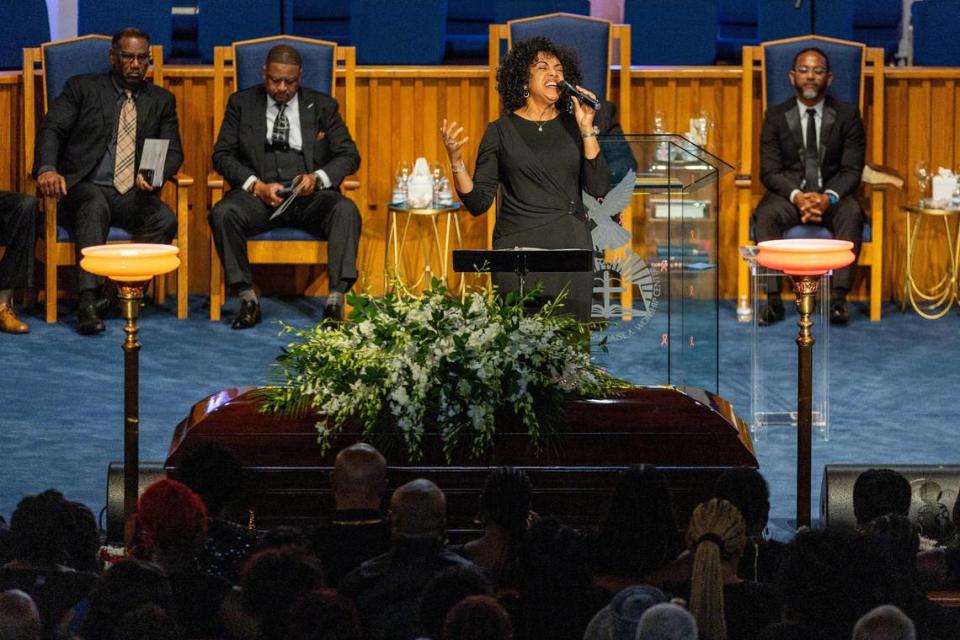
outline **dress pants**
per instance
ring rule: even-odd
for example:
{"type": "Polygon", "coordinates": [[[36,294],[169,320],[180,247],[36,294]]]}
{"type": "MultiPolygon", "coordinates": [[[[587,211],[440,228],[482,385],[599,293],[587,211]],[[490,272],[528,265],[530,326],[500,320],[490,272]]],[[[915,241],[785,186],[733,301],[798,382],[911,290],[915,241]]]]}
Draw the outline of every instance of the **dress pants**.
{"type": "Polygon", "coordinates": [[[34,247],[36,234],[37,206],[37,199],[30,195],[13,192],[0,192],[0,244],[5,245],[5,252],[0,262],[0,290],[28,288],[33,286],[34,247]]]}
{"type": "Polygon", "coordinates": [[[254,195],[241,189],[232,189],[211,210],[208,216],[214,242],[225,272],[226,283],[231,286],[253,284],[246,244],[247,238],[278,227],[295,227],[328,241],[328,271],[330,291],[347,292],[358,276],[356,267],[357,251],[361,229],[361,218],[356,204],[335,190],[320,190],[307,197],[299,197],[280,217],[270,220],[273,210],[254,195]]]}
{"type": "MultiPolygon", "coordinates": [[[[59,221],[62,226],[72,230],[78,263],[82,257],[81,250],[86,247],[105,244],[110,226],[120,227],[132,233],[134,242],[169,244],[176,235],[177,221],[175,214],[160,200],[159,191],[145,192],[135,187],[120,195],[113,186],[104,186],[86,182],[80,182],[69,188],[58,209],[59,221]]],[[[95,289],[102,284],[103,278],[79,269],[79,291],[95,289]]]]}
{"type": "MultiPolygon", "coordinates": [[[[861,206],[854,196],[846,196],[825,210],[821,225],[830,230],[835,238],[852,242],[855,259],[851,265],[834,272],[832,278],[832,288],[847,291],[851,289],[862,242],[864,216],[861,206]]],[[[801,214],[796,206],[778,194],[767,192],[763,197],[754,214],[756,241],[760,242],[782,238],[786,230],[801,223],[801,214]]],[[[768,278],[768,293],[779,292],[780,278],[768,278]]]]}

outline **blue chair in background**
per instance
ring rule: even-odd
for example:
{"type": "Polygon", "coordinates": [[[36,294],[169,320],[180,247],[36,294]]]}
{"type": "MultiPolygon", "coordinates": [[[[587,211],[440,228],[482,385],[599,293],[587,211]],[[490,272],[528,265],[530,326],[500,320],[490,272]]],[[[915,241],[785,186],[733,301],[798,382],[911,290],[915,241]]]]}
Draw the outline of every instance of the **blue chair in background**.
{"type": "Polygon", "coordinates": [[[137,27],[147,32],[150,36],[152,44],[162,46],[165,52],[171,51],[172,37],[172,12],[173,0],[138,0],[134,2],[127,0],[78,0],[78,35],[97,34],[112,34],[125,27],[137,27]]]}
{"type": "MultiPolygon", "coordinates": [[[[286,32],[299,36],[335,42],[340,45],[345,46],[352,44],[351,37],[351,0],[288,0],[292,15],[292,31],[286,32]]],[[[395,3],[399,5],[407,6],[411,3],[395,3]]]]}
{"type": "Polygon", "coordinates": [[[352,44],[357,49],[358,64],[382,64],[421,65],[440,64],[444,59],[446,40],[446,0],[420,0],[415,3],[406,3],[393,0],[351,0],[350,32],[352,44]]]}
{"type": "MultiPolygon", "coordinates": [[[[814,4],[813,12],[814,22],[813,34],[847,40],[855,40],[855,12],[856,4],[855,0],[817,0],[814,4]]],[[[805,4],[810,4],[809,0],[805,4]]]]}
{"type": "Polygon", "coordinates": [[[448,0],[447,5],[446,44],[446,57],[451,58],[462,58],[475,59],[485,57],[488,49],[489,35],[489,25],[496,22],[496,5],[495,0],[448,0]]]}
{"type": "Polygon", "coordinates": [[[717,37],[717,56],[720,60],[741,62],[741,47],[755,45],[759,42],[757,34],[758,20],[757,0],[718,0],[717,7],[718,30],[717,37]]]}
{"type": "Polygon", "coordinates": [[[0,70],[20,69],[23,63],[23,48],[38,47],[42,43],[50,40],[50,29],[46,3],[42,0],[7,0],[0,3],[0,70]]]}
{"type": "Polygon", "coordinates": [[[960,3],[956,0],[922,0],[914,3],[911,8],[913,31],[913,61],[915,65],[926,66],[960,66],[960,3]]]}
{"type": "MultiPolygon", "coordinates": [[[[34,143],[38,126],[36,113],[45,114],[51,102],[60,94],[69,78],[82,73],[107,73],[110,69],[108,52],[111,46],[111,38],[103,35],[89,35],[74,39],[45,43],[36,48],[28,48],[23,51],[23,76],[32,79],[38,66],[41,71],[41,90],[38,98],[35,82],[25,82],[23,96],[24,158],[26,175],[34,164],[34,143]]],[[[43,197],[41,204],[43,219],[43,231],[38,239],[37,258],[45,263],[45,318],[47,322],[56,322],[58,293],[57,278],[58,267],[76,265],[75,248],[71,232],[57,223],[57,200],[51,197],[43,197]]],[[[163,198],[176,214],[178,222],[175,244],[179,247],[180,266],[177,270],[177,315],[181,320],[187,317],[189,258],[189,213],[188,190],[193,183],[192,178],[179,173],[164,188],[163,198]]],[[[154,61],[151,70],[153,83],[162,85],[163,65],[162,47],[153,44],[150,51],[154,61]]],[[[132,238],[129,232],[119,227],[110,227],[107,242],[131,242],[132,238]]],[[[158,305],[165,296],[164,277],[158,277],[155,281],[154,293],[158,305]]]]}
{"type": "Polygon", "coordinates": [[[202,60],[206,65],[214,61],[214,47],[227,43],[256,38],[279,33],[292,33],[294,11],[293,0],[198,0],[198,49],[202,60]]]}
{"type": "Polygon", "coordinates": [[[624,5],[624,21],[632,27],[631,59],[633,64],[648,65],[713,65],[716,58],[717,26],[717,0],[627,0],[624,5]]]}
{"type": "MultiPolygon", "coordinates": [[[[763,42],[809,34],[813,29],[812,1],[808,0],[799,3],[795,0],[757,0],[757,6],[758,26],[757,33],[759,41],[763,42]]],[[[837,0],[828,0],[832,2],[837,0]]]]}
{"type": "MultiPolygon", "coordinates": [[[[229,46],[217,46],[214,53],[214,83],[213,87],[214,141],[219,134],[226,108],[228,80],[232,91],[247,89],[263,82],[263,66],[269,49],[279,44],[293,45],[302,57],[301,85],[334,96],[338,71],[344,78],[344,99],[339,101],[340,113],[351,134],[356,135],[356,84],[355,49],[332,42],[293,36],[281,35],[236,42],[229,46]]],[[[326,241],[299,229],[280,227],[249,238],[247,243],[249,262],[253,264],[276,264],[319,265],[326,264],[328,257],[326,241]]],[[[221,307],[225,298],[222,267],[212,239],[209,246],[210,258],[210,320],[215,321],[221,318],[221,307]]],[[[224,179],[218,174],[212,172],[207,179],[211,207],[221,200],[226,187],[224,179]]],[[[341,186],[345,191],[358,190],[359,182],[355,179],[346,179],[341,186]]]]}
{"type": "MultiPolygon", "coordinates": [[[[854,0],[854,40],[866,43],[870,47],[879,47],[885,49],[885,58],[889,61],[898,49],[902,33],[903,6],[901,0],[854,0]]],[[[955,4],[953,12],[960,11],[955,4]]]]}
{"type": "MultiPolygon", "coordinates": [[[[787,77],[796,54],[809,47],[819,48],[828,56],[834,77],[828,93],[838,100],[858,105],[864,114],[867,69],[872,71],[872,101],[867,133],[867,161],[883,165],[884,73],[884,51],[878,48],[867,48],[865,44],[813,35],[762,43],[758,46],[743,48],[742,113],[753,113],[755,94],[753,78],[758,69],[761,74],[761,113],[768,107],[783,102],[796,94],[787,77]]],[[[882,188],[866,187],[866,195],[869,201],[869,210],[858,265],[870,267],[869,299],[870,319],[877,322],[881,316],[884,192],[882,188]]],[[[738,247],[753,243],[751,217],[757,202],[753,192],[753,162],[760,139],[753,130],[753,118],[745,116],[742,120],[740,167],[736,178],[738,215],[738,247]]],[[[828,231],[819,225],[798,225],[786,231],[785,237],[830,237],[828,231]]],[[[738,300],[749,300],[749,275],[746,263],[741,260],[738,270],[738,300]]]]}
{"type": "Polygon", "coordinates": [[[504,23],[512,20],[553,13],[565,13],[586,16],[590,16],[590,0],[496,0],[494,20],[498,23],[504,23]]]}

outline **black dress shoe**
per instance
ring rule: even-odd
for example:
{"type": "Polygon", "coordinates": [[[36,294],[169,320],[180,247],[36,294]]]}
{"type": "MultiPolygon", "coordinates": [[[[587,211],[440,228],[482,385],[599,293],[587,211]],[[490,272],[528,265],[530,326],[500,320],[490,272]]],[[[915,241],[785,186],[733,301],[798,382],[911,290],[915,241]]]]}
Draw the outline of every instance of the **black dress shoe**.
{"type": "Polygon", "coordinates": [[[768,303],[760,308],[758,315],[758,324],[761,326],[768,326],[784,320],[785,318],[785,306],[781,303],[768,303]]]}
{"type": "Polygon", "coordinates": [[[83,305],[78,308],[78,318],[77,331],[82,335],[94,335],[105,331],[105,326],[97,312],[96,305],[83,305]]]}
{"type": "Polygon", "coordinates": [[[242,300],[241,305],[240,312],[234,320],[231,325],[233,329],[246,329],[251,328],[261,322],[261,310],[258,302],[250,300],[242,300]]]}
{"type": "Polygon", "coordinates": [[[830,312],[830,324],[843,325],[848,323],[849,319],[849,315],[846,302],[845,300],[836,300],[831,303],[830,312]]]}
{"type": "Polygon", "coordinates": [[[330,320],[336,323],[342,322],[344,319],[344,312],[343,307],[339,304],[334,303],[325,306],[323,311],[322,320],[330,320]]]}

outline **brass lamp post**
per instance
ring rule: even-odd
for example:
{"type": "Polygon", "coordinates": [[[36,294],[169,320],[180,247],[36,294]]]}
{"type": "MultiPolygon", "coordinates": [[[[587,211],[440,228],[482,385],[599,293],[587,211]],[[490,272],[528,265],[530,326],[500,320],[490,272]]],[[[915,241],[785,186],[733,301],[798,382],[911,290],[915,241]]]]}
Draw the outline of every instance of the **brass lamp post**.
{"type": "Polygon", "coordinates": [[[139,461],[139,352],[141,345],[138,339],[138,321],[146,282],[156,276],[170,272],[179,267],[178,248],[170,245],[152,244],[108,244],[82,249],[81,267],[91,273],[108,277],[117,282],[126,338],[122,346],[124,353],[124,520],[127,525],[136,510],[138,497],[139,461]]]}
{"type": "Polygon", "coordinates": [[[797,309],[800,317],[797,322],[799,330],[796,340],[798,348],[797,427],[797,526],[809,526],[811,521],[812,440],[812,360],[814,340],[811,329],[819,277],[828,271],[845,267],[853,262],[852,242],[838,240],[799,239],[759,242],[757,260],[762,266],[783,272],[792,277],[797,309]]]}

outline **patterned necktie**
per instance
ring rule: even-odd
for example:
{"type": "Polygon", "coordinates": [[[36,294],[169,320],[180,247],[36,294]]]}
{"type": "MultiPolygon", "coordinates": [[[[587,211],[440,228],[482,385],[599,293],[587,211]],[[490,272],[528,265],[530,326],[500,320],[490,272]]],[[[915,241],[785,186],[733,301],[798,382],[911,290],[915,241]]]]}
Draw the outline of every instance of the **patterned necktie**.
{"type": "Polygon", "coordinates": [[[136,106],[131,93],[126,91],[126,97],[121,108],[118,124],[113,183],[115,188],[120,194],[124,194],[134,186],[134,176],[136,145],[136,106]]]}
{"type": "Polygon", "coordinates": [[[285,114],[286,103],[278,104],[278,113],[274,122],[272,136],[272,144],[283,149],[287,149],[289,138],[289,122],[285,114]]]}
{"type": "Polygon", "coordinates": [[[805,147],[805,191],[819,191],[819,167],[818,158],[819,154],[816,129],[816,110],[812,108],[806,109],[807,119],[806,144],[805,147]]]}

